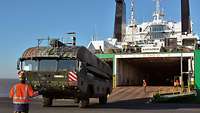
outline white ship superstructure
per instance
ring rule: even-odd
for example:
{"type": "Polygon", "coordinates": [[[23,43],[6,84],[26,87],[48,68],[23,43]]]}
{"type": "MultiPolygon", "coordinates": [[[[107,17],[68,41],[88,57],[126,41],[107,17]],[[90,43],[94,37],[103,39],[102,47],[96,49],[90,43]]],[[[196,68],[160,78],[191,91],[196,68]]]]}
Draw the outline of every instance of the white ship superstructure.
{"type": "MultiPolygon", "coordinates": [[[[140,48],[140,52],[159,52],[163,51],[163,47],[166,51],[166,49],[171,50],[179,48],[184,48],[190,50],[188,51],[192,51],[195,49],[198,37],[198,36],[192,33],[182,33],[181,28],[181,22],[170,22],[165,20],[164,17],[164,11],[160,11],[160,0],[155,0],[156,5],[156,9],[154,13],[153,14],[153,20],[149,22],[144,22],[140,24],[137,24],[135,17],[135,6],[134,8],[135,3],[134,0],[131,0],[131,12],[130,21],[129,23],[126,27],[126,32],[124,37],[122,37],[122,42],[116,42],[118,41],[114,38],[108,38],[110,39],[105,42],[107,42],[112,45],[113,45],[113,48],[118,48],[123,50],[127,48],[132,49],[137,48],[135,47],[140,48]]],[[[88,45],[89,49],[92,49],[90,48],[91,44],[95,42],[96,41],[91,41],[93,42],[88,45]]],[[[191,32],[192,30],[192,23],[191,25],[191,32]]],[[[100,47],[102,48],[107,49],[104,47],[100,47]]]]}
{"type": "Polygon", "coordinates": [[[141,47],[156,47],[160,48],[163,47],[168,46],[165,42],[170,39],[174,39],[178,47],[179,46],[183,46],[188,47],[193,50],[195,49],[195,44],[198,37],[191,33],[190,34],[184,33],[186,34],[182,34],[181,29],[181,22],[173,22],[165,21],[164,18],[164,12],[160,10],[160,0],[156,0],[156,10],[153,15],[153,21],[149,22],[145,22],[141,24],[138,24],[130,22],[126,29],[126,35],[124,39],[124,42],[126,42],[130,43],[135,46],[135,45],[141,47]]]}

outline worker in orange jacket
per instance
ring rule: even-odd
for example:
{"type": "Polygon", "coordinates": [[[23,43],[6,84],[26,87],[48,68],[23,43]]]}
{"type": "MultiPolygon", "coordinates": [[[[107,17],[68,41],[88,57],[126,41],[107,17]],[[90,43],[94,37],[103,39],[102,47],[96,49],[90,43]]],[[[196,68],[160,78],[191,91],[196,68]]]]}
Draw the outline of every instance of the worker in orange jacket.
{"type": "Polygon", "coordinates": [[[146,91],[147,83],[145,79],[143,81],[144,93],[146,97],[146,91]]]}
{"type": "Polygon", "coordinates": [[[20,81],[20,82],[12,86],[10,90],[10,95],[9,95],[13,100],[14,109],[14,113],[28,113],[29,111],[29,103],[31,102],[30,97],[33,97],[38,95],[38,92],[34,92],[31,86],[27,84],[26,83],[26,77],[24,71],[19,71],[18,73],[18,77],[20,81]]]}

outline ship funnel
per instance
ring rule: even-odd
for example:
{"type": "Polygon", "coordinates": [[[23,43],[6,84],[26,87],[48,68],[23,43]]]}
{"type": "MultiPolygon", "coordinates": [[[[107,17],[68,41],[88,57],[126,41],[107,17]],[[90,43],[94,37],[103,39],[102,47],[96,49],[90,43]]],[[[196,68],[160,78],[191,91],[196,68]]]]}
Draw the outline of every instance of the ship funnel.
{"type": "Polygon", "coordinates": [[[190,17],[190,13],[189,0],[181,0],[181,14],[182,28],[182,32],[183,36],[185,34],[190,34],[191,32],[191,28],[190,17]]]}
{"type": "Polygon", "coordinates": [[[126,29],[126,5],[124,1],[125,0],[115,0],[116,2],[116,8],[115,17],[114,32],[114,38],[116,38],[118,42],[122,42],[124,37],[125,37],[126,29]]]}

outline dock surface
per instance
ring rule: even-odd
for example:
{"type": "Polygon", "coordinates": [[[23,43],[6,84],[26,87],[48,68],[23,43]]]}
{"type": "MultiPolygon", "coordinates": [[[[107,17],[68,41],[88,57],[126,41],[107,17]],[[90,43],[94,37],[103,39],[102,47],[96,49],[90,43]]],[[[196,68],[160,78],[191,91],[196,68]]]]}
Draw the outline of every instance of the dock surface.
{"type": "MultiPolygon", "coordinates": [[[[92,99],[89,107],[85,109],[82,109],[78,108],[77,104],[74,104],[72,100],[58,100],[54,101],[54,103],[52,107],[42,107],[41,103],[41,99],[34,99],[30,106],[30,112],[28,113],[199,113],[200,111],[200,105],[198,104],[182,104],[184,103],[176,104],[160,104],[146,103],[146,99],[125,100],[120,101],[110,102],[108,104],[104,105],[99,105],[97,100],[96,99],[92,99]]],[[[8,98],[0,98],[0,113],[12,113],[12,107],[11,100],[8,98]]]]}

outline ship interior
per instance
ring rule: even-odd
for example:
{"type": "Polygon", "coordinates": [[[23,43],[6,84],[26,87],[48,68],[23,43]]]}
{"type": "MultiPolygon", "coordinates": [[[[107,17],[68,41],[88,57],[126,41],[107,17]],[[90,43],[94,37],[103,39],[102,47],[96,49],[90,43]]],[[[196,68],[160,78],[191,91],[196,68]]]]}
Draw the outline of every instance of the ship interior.
{"type": "MultiPolygon", "coordinates": [[[[122,59],[118,59],[117,64],[117,86],[142,86],[143,80],[146,80],[148,86],[172,86],[174,85],[174,81],[180,78],[181,74],[181,65],[182,63],[182,72],[187,72],[188,70],[188,58],[183,58],[181,63],[181,58],[177,57],[171,58],[160,58],[156,57],[158,58],[136,58],[122,59]]],[[[183,74],[183,80],[185,85],[187,84],[187,80],[188,74],[183,74]]]]}

